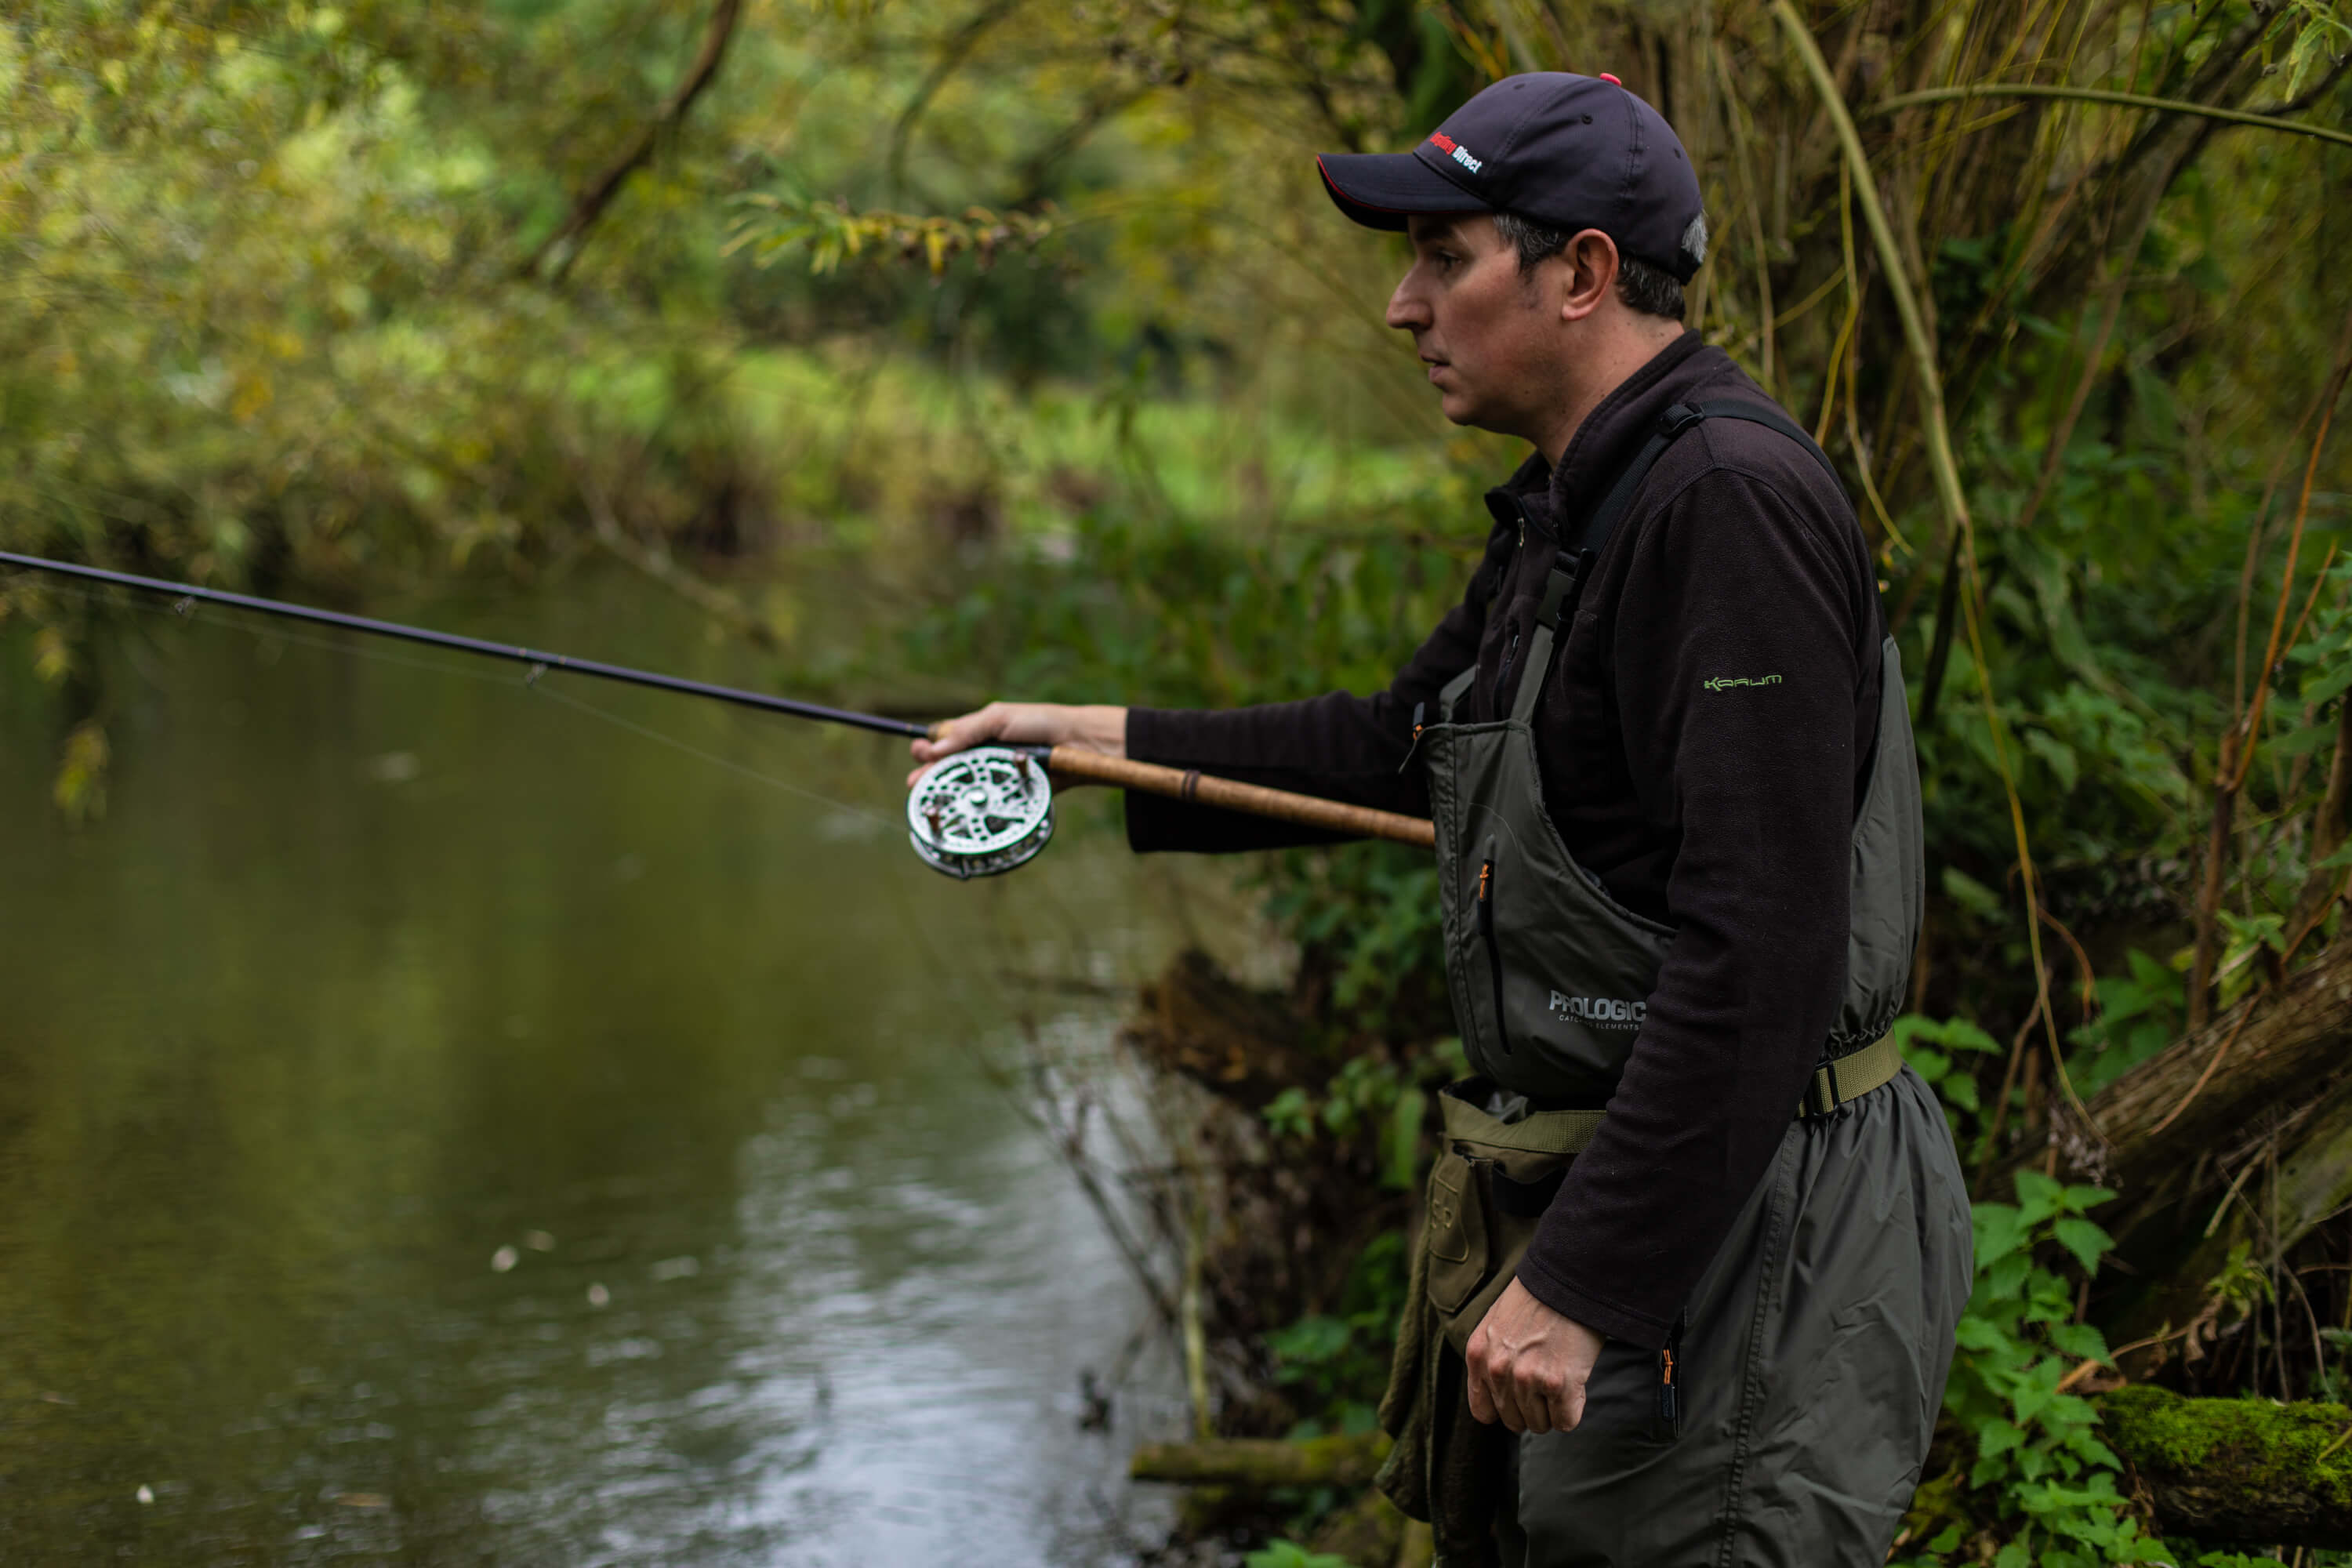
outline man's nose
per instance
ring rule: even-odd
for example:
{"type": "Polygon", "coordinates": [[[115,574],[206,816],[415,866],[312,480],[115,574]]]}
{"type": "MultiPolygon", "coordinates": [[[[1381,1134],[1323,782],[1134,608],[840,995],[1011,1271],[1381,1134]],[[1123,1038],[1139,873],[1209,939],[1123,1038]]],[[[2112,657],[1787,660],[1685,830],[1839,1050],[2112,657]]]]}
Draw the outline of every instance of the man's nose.
{"type": "Polygon", "coordinates": [[[1392,329],[1418,331],[1431,326],[1433,318],[1427,302],[1412,286],[1412,279],[1410,274],[1398,284],[1388,303],[1385,314],[1385,323],[1392,329]]]}

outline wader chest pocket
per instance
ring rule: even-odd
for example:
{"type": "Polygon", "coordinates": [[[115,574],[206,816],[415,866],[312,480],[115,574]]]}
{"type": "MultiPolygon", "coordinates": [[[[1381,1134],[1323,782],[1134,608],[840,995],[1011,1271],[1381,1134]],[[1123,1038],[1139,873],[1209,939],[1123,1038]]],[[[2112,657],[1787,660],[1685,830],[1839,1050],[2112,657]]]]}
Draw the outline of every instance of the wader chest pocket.
{"type": "Polygon", "coordinates": [[[1471,1161],[1451,1150],[1439,1157],[1432,1170],[1427,1188],[1426,1246],[1428,1253],[1427,1292],[1432,1305],[1442,1314],[1453,1314],[1476,1293],[1489,1273],[1489,1247],[1482,1203],[1471,1161]]]}

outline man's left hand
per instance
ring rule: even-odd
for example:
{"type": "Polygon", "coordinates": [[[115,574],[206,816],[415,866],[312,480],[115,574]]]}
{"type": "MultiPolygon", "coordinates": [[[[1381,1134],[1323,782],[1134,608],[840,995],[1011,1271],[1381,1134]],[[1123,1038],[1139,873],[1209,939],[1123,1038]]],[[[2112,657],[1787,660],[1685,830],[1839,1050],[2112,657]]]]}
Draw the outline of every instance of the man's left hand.
{"type": "Polygon", "coordinates": [[[1603,1343],[1602,1336],[1542,1304],[1515,1278],[1482,1321],[1467,1344],[1468,1396],[1473,1416],[1484,1423],[1500,1422],[1511,1432],[1531,1434],[1572,1430],[1582,1417],[1589,1378],[1603,1343]]]}

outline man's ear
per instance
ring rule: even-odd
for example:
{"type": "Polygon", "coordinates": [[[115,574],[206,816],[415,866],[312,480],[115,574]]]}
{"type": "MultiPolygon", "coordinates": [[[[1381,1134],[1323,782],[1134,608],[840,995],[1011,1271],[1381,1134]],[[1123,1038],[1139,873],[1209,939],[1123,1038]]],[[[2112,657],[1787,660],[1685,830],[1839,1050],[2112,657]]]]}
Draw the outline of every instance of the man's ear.
{"type": "Polygon", "coordinates": [[[1559,258],[1566,263],[1566,286],[1559,306],[1562,321],[1575,321],[1591,315],[1613,292],[1619,268],[1619,254],[1612,237],[1598,229],[1585,229],[1573,236],[1559,258]]]}

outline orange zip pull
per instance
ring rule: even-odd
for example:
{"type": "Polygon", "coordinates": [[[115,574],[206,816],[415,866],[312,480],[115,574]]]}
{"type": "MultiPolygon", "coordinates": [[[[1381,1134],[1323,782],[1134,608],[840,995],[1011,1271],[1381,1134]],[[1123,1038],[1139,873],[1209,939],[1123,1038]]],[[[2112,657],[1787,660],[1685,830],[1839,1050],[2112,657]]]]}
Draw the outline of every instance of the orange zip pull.
{"type": "Polygon", "coordinates": [[[1478,902],[1484,903],[1488,900],[1489,896],[1491,874],[1493,868],[1493,862],[1489,860],[1482,864],[1477,898],[1478,902]]]}
{"type": "Polygon", "coordinates": [[[1676,1353],[1687,1323],[1687,1309],[1678,1313],[1659,1352],[1660,1382],[1657,1391],[1657,1417],[1666,1435],[1678,1435],[1682,1425],[1683,1408],[1680,1394],[1676,1353]]]}

